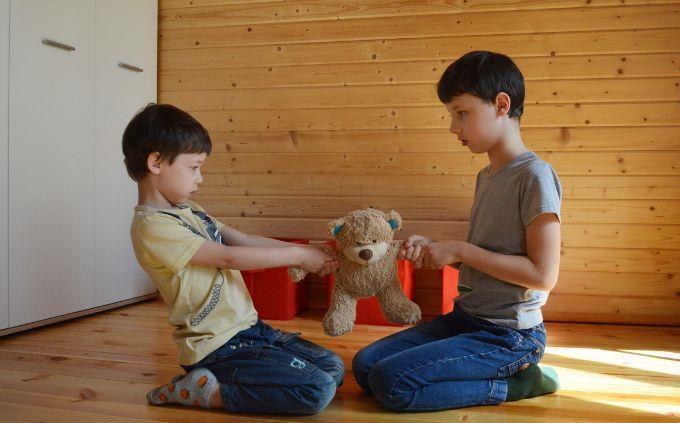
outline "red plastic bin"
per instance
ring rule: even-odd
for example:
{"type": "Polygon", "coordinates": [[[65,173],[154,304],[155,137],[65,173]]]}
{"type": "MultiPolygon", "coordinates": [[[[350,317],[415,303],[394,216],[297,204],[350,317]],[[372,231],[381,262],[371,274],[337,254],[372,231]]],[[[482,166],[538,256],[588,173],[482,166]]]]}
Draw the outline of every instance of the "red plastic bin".
{"type": "MultiPolygon", "coordinates": [[[[285,320],[291,319],[301,312],[307,309],[307,284],[305,280],[296,283],[289,278],[287,266],[278,268],[247,270],[242,270],[241,272],[256,309],[260,318],[264,319],[285,320]]],[[[284,241],[302,244],[309,244],[309,240],[277,238],[284,241]]]]}
{"type": "Polygon", "coordinates": [[[454,307],[454,298],[458,296],[458,270],[450,266],[446,266],[442,269],[421,268],[416,270],[415,276],[416,284],[419,290],[416,294],[424,319],[428,320],[440,315],[448,313],[452,311],[454,307]]]}
{"type": "Polygon", "coordinates": [[[459,272],[457,269],[450,266],[446,266],[439,271],[442,283],[441,288],[441,313],[444,314],[451,312],[454,307],[454,298],[458,296],[458,284],[459,272]]]}

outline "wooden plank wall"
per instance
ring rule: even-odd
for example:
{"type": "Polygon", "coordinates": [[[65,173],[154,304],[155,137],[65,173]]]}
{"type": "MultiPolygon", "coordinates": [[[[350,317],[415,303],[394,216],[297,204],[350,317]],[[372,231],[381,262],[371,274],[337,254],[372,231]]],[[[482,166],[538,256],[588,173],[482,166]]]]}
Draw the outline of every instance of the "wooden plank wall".
{"type": "MultiPolygon", "coordinates": [[[[522,125],[525,143],[556,168],[564,188],[561,278],[546,308],[546,317],[553,320],[680,325],[680,3],[670,1],[576,0],[529,1],[515,0],[367,0],[363,1],[285,0],[274,1],[202,0],[161,0],[159,10],[159,101],[175,104],[196,116],[210,130],[215,150],[204,168],[205,180],[198,201],[225,222],[250,233],[323,239],[326,222],[353,209],[369,206],[398,210],[405,219],[403,236],[418,232],[439,238],[462,237],[466,234],[476,172],[487,163],[485,157],[472,155],[448,132],[448,115],[436,97],[435,82],[451,60],[474,48],[501,51],[515,59],[527,80],[527,101],[522,125]]],[[[418,298],[437,296],[432,272],[421,273],[418,298]]]]}

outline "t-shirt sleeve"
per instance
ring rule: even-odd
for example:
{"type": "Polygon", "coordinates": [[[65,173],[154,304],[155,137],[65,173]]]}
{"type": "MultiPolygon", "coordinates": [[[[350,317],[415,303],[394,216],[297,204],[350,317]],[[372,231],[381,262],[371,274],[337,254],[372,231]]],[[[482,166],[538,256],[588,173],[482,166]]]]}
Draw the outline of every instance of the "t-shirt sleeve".
{"type": "Polygon", "coordinates": [[[158,265],[170,269],[175,275],[186,267],[191,259],[206,240],[183,226],[175,219],[169,216],[152,215],[147,217],[139,226],[139,243],[144,253],[152,261],[158,265]]]}
{"type": "Polygon", "coordinates": [[[530,168],[530,172],[525,175],[524,180],[521,207],[521,218],[525,228],[532,222],[534,218],[541,214],[548,213],[554,213],[561,220],[560,212],[562,192],[559,178],[549,164],[542,162],[530,168]]]}

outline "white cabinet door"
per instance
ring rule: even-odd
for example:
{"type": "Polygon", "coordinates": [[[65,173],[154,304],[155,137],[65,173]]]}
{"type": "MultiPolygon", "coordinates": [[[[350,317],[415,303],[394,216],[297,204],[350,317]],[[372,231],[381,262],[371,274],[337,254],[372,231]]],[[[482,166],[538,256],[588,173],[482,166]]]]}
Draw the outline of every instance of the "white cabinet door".
{"type": "Polygon", "coordinates": [[[129,230],[134,207],[137,201],[137,187],[125,171],[121,144],[122,134],[128,122],[137,111],[156,99],[156,42],[157,2],[153,0],[96,0],[96,10],[95,139],[95,305],[103,305],[151,293],[156,289],[136,262],[131,245],[129,230]]]}
{"type": "Polygon", "coordinates": [[[8,184],[7,179],[8,167],[8,80],[9,40],[9,0],[0,0],[0,329],[7,328],[9,320],[8,287],[8,230],[7,226],[8,220],[8,184]]]}
{"type": "Polygon", "coordinates": [[[12,0],[10,7],[9,174],[9,307],[10,327],[93,307],[94,295],[94,228],[93,224],[94,124],[94,2],[90,0],[12,0]],[[51,40],[65,45],[48,45],[51,40]]]}

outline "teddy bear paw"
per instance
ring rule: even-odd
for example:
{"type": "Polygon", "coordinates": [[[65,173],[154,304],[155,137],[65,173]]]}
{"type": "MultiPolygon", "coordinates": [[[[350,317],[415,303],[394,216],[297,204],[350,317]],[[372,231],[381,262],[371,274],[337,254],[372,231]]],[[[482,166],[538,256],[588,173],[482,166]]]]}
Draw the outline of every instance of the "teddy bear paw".
{"type": "Polygon", "coordinates": [[[298,267],[289,267],[288,270],[288,275],[290,279],[294,282],[299,282],[303,280],[306,276],[307,272],[302,269],[298,267]]]}
{"type": "Polygon", "coordinates": [[[409,314],[407,314],[406,318],[406,322],[407,324],[411,324],[415,323],[420,320],[421,320],[422,316],[421,314],[421,310],[414,302],[413,306],[409,314]]]}
{"type": "Polygon", "coordinates": [[[338,336],[350,332],[353,328],[353,321],[348,319],[339,318],[339,316],[335,315],[327,315],[323,321],[324,332],[330,336],[338,336]]]}
{"type": "Polygon", "coordinates": [[[392,310],[389,314],[388,319],[395,323],[406,324],[413,324],[421,319],[421,310],[417,304],[410,301],[400,304],[397,310],[392,310]]]}

